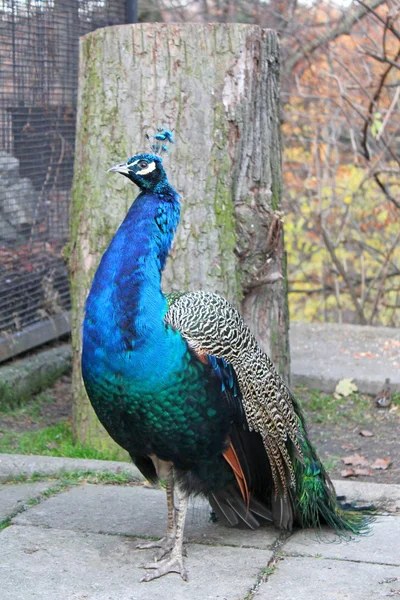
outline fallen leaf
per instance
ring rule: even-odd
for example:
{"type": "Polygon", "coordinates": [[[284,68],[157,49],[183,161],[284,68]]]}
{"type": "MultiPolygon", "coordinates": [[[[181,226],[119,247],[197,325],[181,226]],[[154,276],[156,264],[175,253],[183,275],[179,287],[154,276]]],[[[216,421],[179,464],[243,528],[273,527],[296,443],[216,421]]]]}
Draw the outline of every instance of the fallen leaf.
{"type": "Polygon", "coordinates": [[[362,466],[364,467],[369,466],[369,462],[366,460],[364,456],[361,456],[357,454],[353,454],[355,455],[350,455],[342,458],[342,462],[346,465],[357,466],[362,466]]]}
{"type": "Polygon", "coordinates": [[[383,580],[378,582],[379,584],[392,583],[398,580],[399,579],[395,576],[396,577],[388,577],[384,579],[383,580]]]}
{"type": "Polygon", "coordinates": [[[388,511],[389,510],[392,512],[400,512],[400,500],[396,500],[395,502],[388,507],[388,511]]]}
{"type": "Polygon", "coordinates": [[[364,437],[373,437],[374,435],[374,433],[368,430],[364,429],[365,430],[360,430],[359,434],[364,437]]]}
{"type": "Polygon", "coordinates": [[[47,444],[46,442],[46,447],[51,450],[53,449],[57,449],[59,448],[59,444],[58,444],[54,442],[48,442],[47,444]]]}
{"type": "Polygon", "coordinates": [[[344,478],[349,478],[347,477],[355,476],[355,471],[352,469],[345,469],[340,471],[340,475],[344,478]]]}
{"type": "Polygon", "coordinates": [[[389,457],[387,458],[379,458],[377,459],[370,465],[372,469],[380,470],[384,470],[388,469],[388,468],[391,463],[391,458],[389,457]]]}
{"type": "Polygon", "coordinates": [[[387,512],[394,513],[400,512],[400,501],[395,502],[395,503],[385,506],[385,509],[387,512]]]}
{"type": "Polygon", "coordinates": [[[337,385],[335,389],[335,394],[346,397],[350,395],[358,389],[351,378],[345,378],[341,380],[340,380],[337,385]]]}
{"type": "Polygon", "coordinates": [[[32,554],[38,551],[39,551],[40,548],[36,546],[37,547],[33,547],[27,548],[29,547],[23,548],[23,550],[24,552],[28,554],[32,554]]]}
{"type": "Polygon", "coordinates": [[[342,449],[355,451],[359,449],[361,447],[356,445],[355,444],[350,442],[351,443],[344,443],[341,447],[342,449]]]}
{"type": "Polygon", "coordinates": [[[357,476],[373,476],[375,475],[374,471],[369,468],[362,468],[358,467],[354,469],[354,474],[357,476]]]}

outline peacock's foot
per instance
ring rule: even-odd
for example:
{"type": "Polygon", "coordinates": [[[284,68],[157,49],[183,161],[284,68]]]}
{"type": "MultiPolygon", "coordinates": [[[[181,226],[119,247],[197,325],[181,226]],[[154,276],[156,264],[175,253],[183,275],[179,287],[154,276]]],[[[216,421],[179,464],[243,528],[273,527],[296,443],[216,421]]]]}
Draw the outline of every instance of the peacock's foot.
{"type": "Polygon", "coordinates": [[[141,582],[148,582],[152,580],[160,577],[169,573],[179,573],[184,581],[188,581],[187,573],[183,563],[183,559],[182,554],[174,553],[174,552],[166,559],[145,565],[144,568],[152,570],[147,573],[141,578],[141,582]]]}
{"type": "Polygon", "coordinates": [[[155,561],[159,561],[171,551],[174,545],[175,541],[175,533],[172,533],[156,541],[153,541],[137,544],[136,548],[145,550],[148,549],[159,548],[158,552],[155,553],[154,558],[155,561]]]}

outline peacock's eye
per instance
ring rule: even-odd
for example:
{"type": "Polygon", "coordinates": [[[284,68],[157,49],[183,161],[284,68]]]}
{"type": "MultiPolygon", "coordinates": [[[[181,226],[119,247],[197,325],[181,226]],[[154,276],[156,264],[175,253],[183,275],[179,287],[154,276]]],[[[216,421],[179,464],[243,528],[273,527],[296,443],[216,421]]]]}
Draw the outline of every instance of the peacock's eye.
{"type": "Polygon", "coordinates": [[[139,162],[139,167],[142,169],[146,168],[148,164],[147,161],[143,160],[139,162]]]}

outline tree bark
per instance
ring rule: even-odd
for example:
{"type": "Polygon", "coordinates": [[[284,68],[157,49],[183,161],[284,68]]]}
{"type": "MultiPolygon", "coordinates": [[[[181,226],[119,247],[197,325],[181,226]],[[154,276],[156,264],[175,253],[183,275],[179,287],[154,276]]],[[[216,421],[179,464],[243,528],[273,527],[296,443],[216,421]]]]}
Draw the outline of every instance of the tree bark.
{"type": "Polygon", "coordinates": [[[289,371],[287,292],[282,228],[279,208],[281,200],[281,159],[279,125],[279,50],[276,33],[252,25],[200,24],[139,24],[100,29],[81,39],[77,136],[69,254],[73,307],[73,323],[75,430],[77,438],[99,445],[106,443],[84,392],[80,372],[81,330],[85,299],[98,262],[137,192],[125,178],[107,174],[107,168],[139,152],[150,150],[144,135],[161,125],[174,130],[175,145],[163,160],[170,181],[182,196],[182,218],[163,278],[164,291],[205,289],[218,291],[239,307],[254,333],[286,379],[289,371]]]}

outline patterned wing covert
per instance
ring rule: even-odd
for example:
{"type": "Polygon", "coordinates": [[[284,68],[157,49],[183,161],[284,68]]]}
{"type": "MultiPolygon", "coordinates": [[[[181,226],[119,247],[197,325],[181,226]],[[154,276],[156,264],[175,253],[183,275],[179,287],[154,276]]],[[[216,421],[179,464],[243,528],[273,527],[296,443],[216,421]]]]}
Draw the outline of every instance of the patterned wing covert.
{"type": "Polygon", "coordinates": [[[286,386],[269,358],[260,348],[255,338],[237,310],[224,298],[212,292],[199,291],[178,295],[170,302],[165,321],[180,332],[195,351],[201,354],[205,353],[223,359],[233,367],[236,374],[243,400],[243,404],[249,429],[257,431],[261,435],[270,464],[276,493],[282,490],[286,496],[288,488],[288,478],[290,487],[295,488],[295,475],[292,461],[287,445],[290,439],[301,460],[303,455],[298,441],[303,437],[290,395],[286,386]]]}

